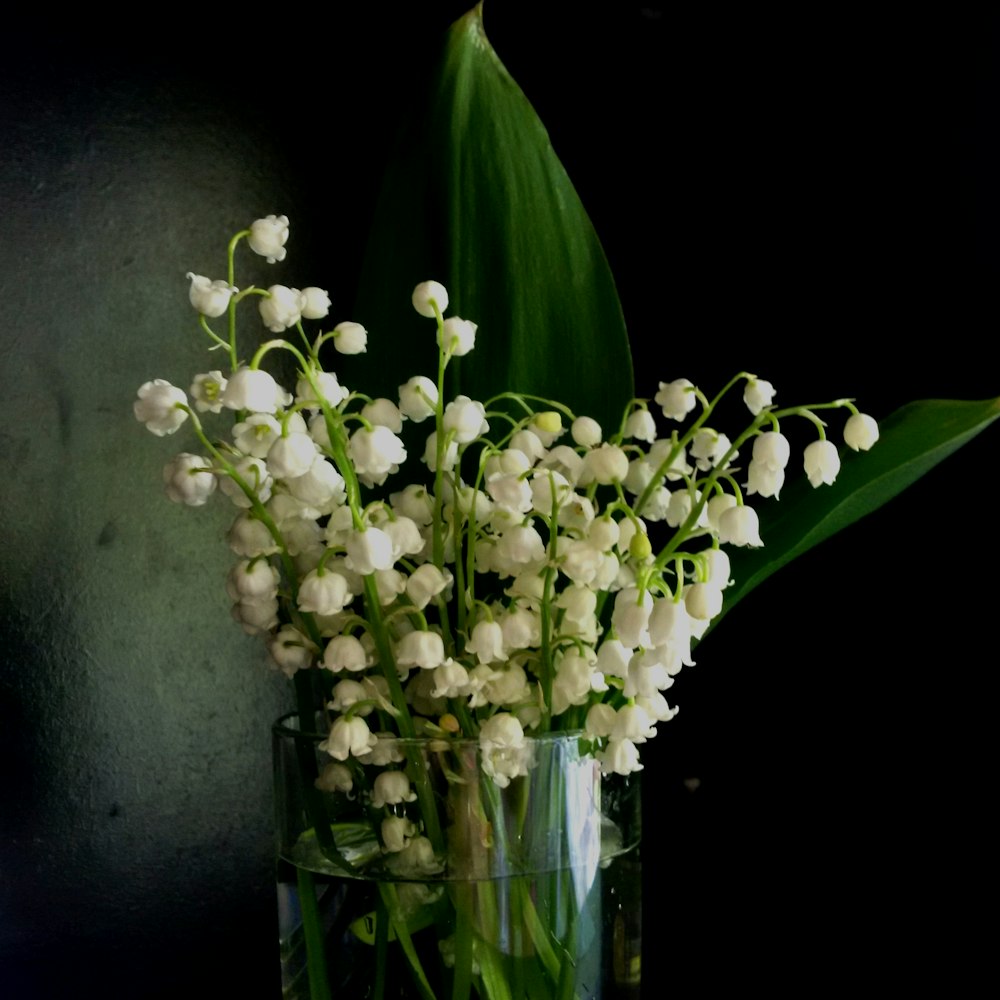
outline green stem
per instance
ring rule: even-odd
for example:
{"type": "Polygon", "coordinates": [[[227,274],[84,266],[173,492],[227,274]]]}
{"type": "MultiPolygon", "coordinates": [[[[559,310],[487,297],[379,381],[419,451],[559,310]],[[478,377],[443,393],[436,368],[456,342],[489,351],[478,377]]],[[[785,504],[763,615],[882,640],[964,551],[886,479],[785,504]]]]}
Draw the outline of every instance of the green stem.
{"type": "Polygon", "coordinates": [[[297,885],[303,932],[306,948],[311,1000],[331,1000],[331,996],[322,929],[322,925],[318,907],[313,873],[301,867],[296,867],[297,885]]]}

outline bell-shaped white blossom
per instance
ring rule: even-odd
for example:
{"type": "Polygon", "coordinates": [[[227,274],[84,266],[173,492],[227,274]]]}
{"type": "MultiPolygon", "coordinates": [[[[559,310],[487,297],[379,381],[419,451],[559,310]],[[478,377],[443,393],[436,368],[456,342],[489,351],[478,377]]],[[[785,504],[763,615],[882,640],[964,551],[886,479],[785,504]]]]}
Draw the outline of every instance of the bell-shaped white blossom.
{"type": "Polygon", "coordinates": [[[209,318],[216,318],[223,315],[227,311],[233,294],[237,293],[238,289],[230,285],[222,279],[212,280],[204,276],[188,272],[186,276],[191,282],[189,293],[190,302],[198,312],[209,318]]]}
{"type": "Polygon", "coordinates": [[[471,352],[474,348],[477,328],[477,324],[457,317],[451,317],[443,322],[438,335],[438,344],[445,352],[455,356],[463,356],[471,352]]]}
{"type": "Polygon", "coordinates": [[[268,290],[268,296],[259,299],[258,308],[264,324],[271,332],[278,333],[296,325],[302,319],[303,311],[307,306],[307,299],[301,290],[281,285],[273,285],[268,290]]]}
{"type": "Polygon", "coordinates": [[[599,423],[591,417],[583,416],[575,419],[570,428],[571,437],[576,444],[585,447],[594,447],[602,442],[602,429],[599,423]]]}
{"type": "Polygon", "coordinates": [[[317,517],[330,513],[335,506],[344,502],[346,498],[346,487],[344,479],[332,464],[321,455],[317,454],[307,472],[301,476],[286,480],[286,487],[291,495],[316,512],[317,517]]]}
{"type": "Polygon", "coordinates": [[[248,241],[250,248],[257,254],[266,258],[269,264],[284,261],[287,252],[284,245],[287,241],[289,234],[289,222],[286,216],[269,215],[264,218],[256,220],[251,226],[248,241]]]}
{"type": "Polygon", "coordinates": [[[352,756],[358,757],[367,753],[374,749],[378,742],[377,737],[372,733],[364,719],[356,716],[350,718],[342,716],[334,721],[327,739],[319,744],[319,748],[338,761],[343,761],[352,756]]]}
{"type": "Polygon", "coordinates": [[[403,770],[387,770],[378,775],[375,779],[372,792],[371,805],[376,808],[381,808],[388,805],[395,805],[416,801],[416,793],[412,791],[409,779],[403,770]]]}
{"type": "Polygon", "coordinates": [[[274,414],[280,409],[291,404],[292,398],[275,380],[268,372],[259,369],[239,368],[229,379],[222,396],[223,406],[233,410],[245,410],[257,413],[274,414]]]}
{"type": "Polygon", "coordinates": [[[438,633],[426,630],[415,630],[403,636],[396,646],[396,662],[401,666],[414,666],[427,670],[431,670],[441,665],[446,657],[442,638],[438,633]]]}
{"type": "Polygon", "coordinates": [[[644,769],[640,762],[638,749],[632,741],[625,739],[611,739],[603,750],[599,751],[596,755],[601,764],[602,772],[626,775],[644,769]]]}
{"type": "Polygon", "coordinates": [[[632,412],[626,422],[624,433],[626,437],[650,443],[656,440],[656,427],[654,419],[647,409],[641,408],[632,412]]]}
{"type": "Polygon", "coordinates": [[[810,484],[814,487],[824,484],[829,485],[833,484],[840,470],[841,463],[838,451],[834,443],[826,439],[820,439],[807,446],[803,455],[804,468],[810,484]]]}
{"type": "Polygon", "coordinates": [[[364,577],[378,570],[390,569],[393,564],[392,539],[383,531],[373,526],[361,531],[352,531],[345,542],[347,566],[364,577]]]}
{"type": "Polygon", "coordinates": [[[206,458],[188,453],[183,453],[178,455],[164,467],[163,478],[166,494],[171,501],[192,506],[202,506],[216,489],[217,481],[212,469],[210,461],[206,458]]]}
{"type": "Polygon", "coordinates": [[[266,525],[246,510],[235,519],[227,536],[227,542],[233,552],[248,559],[277,552],[279,548],[266,525]]]}
{"type": "Polygon", "coordinates": [[[500,662],[504,660],[507,652],[504,639],[503,631],[499,623],[492,621],[480,621],[474,626],[470,637],[466,644],[466,651],[474,655],[480,663],[500,662]]]}
{"type": "Polygon", "coordinates": [[[741,546],[760,547],[764,544],[761,539],[759,529],[759,519],[756,511],[744,504],[730,507],[722,513],[719,519],[719,542],[741,546]]]}
{"type": "Polygon", "coordinates": [[[428,562],[421,565],[410,575],[406,582],[405,591],[410,600],[417,609],[421,610],[427,606],[433,598],[444,592],[452,583],[452,574],[447,570],[442,571],[432,563],[428,562]]]}
{"type": "Polygon", "coordinates": [[[753,443],[752,460],[767,469],[772,471],[785,469],[789,460],[791,448],[788,440],[782,433],[771,431],[762,433],[756,436],[753,443]]]}
{"type": "Polygon", "coordinates": [[[439,396],[437,388],[433,381],[425,376],[413,376],[404,384],[399,386],[399,409],[403,416],[418,423],[434,415],[439,396]]]}
{"type": "Polygon", "coordinates": [[[877,422],[871,416],[861,413],[851,415],[844,428],[844,441],[854,451],[867,451],[879,440],[879,430],[877,422]]]}
{"type": "Polygon", "coordinates": [[[355,714],[364,718],[374,710],[374,706],[360,704],[368,700],[370,694],[364,683],[348,678],[336,682],[331,693],[332,697],[327,707],[338,713],[344,713],[353,708],[355,714]]]}
{"type": "Polygon", "coordinates": [[[154,379],[143,384],[137,392],[138,398],[133,404],[134,414],[137,420],[145,424],[148,430],[157,436],[164,436],[175,433],[187,418],[187,412],[179,407],[187,404],[187,396],[182,390],[161,379],[154,379]]]}
{"type": "Polygon", "coordinates": [[[639,592],[636,588],[630,587],[620,591],[616,597],[612,618],[612,625],[619,640],[624,646],[632,649],[650,645],[649,633],[648,629],[650,614],[653,608],[653,599],[648,591],[639,592]]]}
{"type": "MultiPolygon", "coordinates": [[[[247,456],[235,463],[234,470],[256,499],[265,504],[270,499],[273,483],[273,479],[264,461],[247,456]]],[[[220,479],[220,488],[237,507],[250,508],[253,504],[253,500],[236,480],[227,475],[220,479]]]]}
{"type": "Polygon", "coordinates": [[[324,651],[322,663],[323,667],[336,673],[342,670],[357,672],[364,670],[368,664],[368,656],[362,643],[354,635],[339,635],[330,639],[324,651]]]}
{"type": "Polygon", "coordinates": [[[655,402],[661,406],[664,418],[681,422],[695,407],[697,400],[694,384],[689,379],[681,378],[668,383],[659,382],[659,389],[654,398],[655,402]]]}
{"type": "Polygon", "coordinates": [[[268,643],[268,649],[276,665],[286,677],[291,677],[299,670],[311,666],[314,651],[313,647],[303,635],[291,625],[285,625],[279,631],[268,643]]]}
{"type": "MultiPolygon", "coordinates": [[[[718,464],[731,446],[731,441],[726,435],[711,428],[702,427],[695,435],[691,443],[690,450],[691,457],[695,459],[695,466],[702,471],[708,471],[718,464]]],[[[735,452],[728,461],[727,465],[736,458],[735,452]]]]}
{"type": "Polygon", "coordinates": [[[766,498],[771,497],[778,498],[785,479],[785,472],[783,468],[771,468],[753,459],[748,466],[747,474],[746,491],[748,495],[759,495],[766,498]]]}
{"type": "Polygon", "coordinates": [[[710,620],[715,617],[722,611],[723,597],[721,589],[712,582],[697,582],[685,590],[684,599],[687,610],[691,617],[700,620],[710,620]]]}
{"type": "Polygon", "coordinates": [[[750,377],[744,389],[743,399],[749,410],[755,417],[765,408],[770,406],[776,394],[774,386],[768,381],[750,377]]]}
{"type": "Polygon", "coordinates": [[[243,628],[248,635],[256,635],[263,632],[268,632],[278,624],[278,604],[276,598],[266,599],[247,598],[236,602],[232,608],[232,616],[243,628]]]}
{"type": "Polygon", "coordinates": [[[325,615],[338,614],[353,598],[347,578],[335,572],[314,570],[307,574],[300,585],[298,593],[298,606],[301,611],[325,615]]]}
{"type": "Polygon", "coordinates": [[[196,375],[188,392],[194,400],[195,408],[200,412],[220,413],[222,409],[222,395],[228,382],[218,369],[207,373],[196,375]]]}
{"type": "Polygon", "coordinates": [[[464,395],[460,395],[446,406],[443,417],[443,428],[457,444],[468,444],[485,434],[490,428],[485,416],[485,407],[481,402],[475,401],[464,395]]]}
{"type": "Polygon", "coordinates": [[[306,474],[312,466],[317,456],[316,444],[307,433],[290,433],[276,439],[267,453],[267,466],[274,477],[285,480],[291,480],[306,474]]]}
{"type": "Polygon", "coordinates": [[[528,773],[532,757],[530,748],[527,744],[522,724],[515,716],[507,713],[498,713],[485,721],[481,727],[479,739],[483,770],[500,787],[507,787],[512,779],[528,773]]]}
{"type": "Polygon", "coordinates": [[[317,320],[326,317],[331,306],[331,302],[328,292],[315,286],[310,286],[301,290],[301,294],[304,300],[301,310],[301,317],[312,320],[317,320]]]}
{"type": "Polygon", "coordinates": [[[379,483],[383,482],[388,474],[395,472],[406,459],[406,451],[402,440],[386,426],[374,426],[370,429],[361,427],[352,435],[348,444],[348,451],[357,474],[379,483]]]}
{"type": "Polygon", "coordinates": [[[583,467],[578,480],[580,485],[588,485],[595,482],[601,485],[607,485],[624,480],[628,474],[629,464],[627,455],[618,445],[604,444],[590,450],[584,456],[583,467]]]}
{"type": "Polygon", "coordinates": [[[350,796],[353,789],[353,779],[349,766],[336,761],[330,761],[323,768],[314,782],[314,786],[321,791],[332,793],[346,793],[350,796]]]}
{"type": "Polygon", "coordinates": [[[343,355],[355,355],[367,352],[367,340],[368,336],[366,328],[357,322],[345,321],[338,324],[334,329],[334,348],[343,355]]]}
{"type": "Polygon", "coordinates": [[[239,562],[231,568],[227,577],[226,589],[231,599],[238,600],[247,598],[260,599],[276,598],[280,577],[278,571],[267,559],[258,558],[239,562]]]}
{"type": "Polygon", "coordinates": [[[422,316],[433,319],[439,312],[442,316],[447,309],[449,302],[448,293],[444,286],[435,281],[426,281],[417,285],[412,294],[412,303],[415,310],[422,316]]]}
{"type": "Polygon", "coordinates": [[[383,819],[381,826],[381,833],[384,850],[390,853],[402,852],[409,844],[412,838],[418,834],[418,829],[414,823],[406,817],[393,815],[383,819]]]}

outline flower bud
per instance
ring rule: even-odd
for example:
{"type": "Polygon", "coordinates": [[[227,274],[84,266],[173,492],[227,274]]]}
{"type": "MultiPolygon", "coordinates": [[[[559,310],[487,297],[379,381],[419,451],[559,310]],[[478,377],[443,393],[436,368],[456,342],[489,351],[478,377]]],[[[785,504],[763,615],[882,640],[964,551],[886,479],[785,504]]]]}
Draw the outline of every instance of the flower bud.
{"type": "Polygon", "coordinates": [[[331,305],[331,301],[328,292],[318,287],[309,286],[300,292],[305,301],[301,311],[302,317],[313,320],[321,319],[327,316],[331,305]]]}
{"type": "Polygon", "coordinates": [[[477,324],[457,317],[451,317],[444,321],[438,337],[438,345],[453,356],[463,356],[474,350],[477,324]]]}
{"type": "Polygon", "coordinates": [[[337,325],[334,329],[334,347],[340,353],[346,355],[354,355],[366,352],[367,348],[367,331],[362,325],[354,322],[345,321],[337,325]]]}
{"type": "Polygon", "coordinates": [[[415,310],[422,316],[432,318],[436,317],[435,305],[439,313],[443,315],[447,308],[449,303],[448,293],[444,286],[435,281],[426,281],[416,286],[412,295],[412,303],[415,310]]]}
{"type": "Polygon", "coordinates": [[[822,484],[830,485],[834,482],[840,469],[840,458],[836,447],[830,440],[822,439],[813,442],[807,446],[803,455],[804,467],[807,475],[812,486],[816,487],[822,484]]]}

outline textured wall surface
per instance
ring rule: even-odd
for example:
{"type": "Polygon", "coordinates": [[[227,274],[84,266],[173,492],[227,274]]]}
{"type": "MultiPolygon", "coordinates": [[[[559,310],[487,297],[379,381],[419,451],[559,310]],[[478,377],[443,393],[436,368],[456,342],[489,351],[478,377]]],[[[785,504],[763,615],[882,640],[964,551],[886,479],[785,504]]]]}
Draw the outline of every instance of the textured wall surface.
{"type": "MultiPolygon", "coordinates": [[[[0,74],[0,360],[4,376],[0,438],[3,544],[0,548],[0,994],[14,998],[93,993],[105,982],[112,996],[275,995],[277,980],[270,832],[269,722],[285,708],[287,693],[260,646],[228,621],[223,505],[181,510],[162,497],[159,469],[175,449],[154,440],[130,416],[135,389],[150,377],[182,381],[205,364],[183,274],[219,274],[227,236],[264,213],[287,213],[294,227],[284,279],[329,286],[343,319],[393,116],[413,98],[424,46],[448,16],[415,16],[390,24],[373,15],[332,16],[284,52],[242,28],[205,51],[188,28],[115,46],[95,30],[11,28],[0,74]]],[[[662,7],[609,4],[573,25],[549,16],[528,29],[523,5],[498,3],[486,30],[543,118],[603,237],[633,334],[640,392],[681,375],[715,386],[741,367],[773,380],[786,402],[851,394],[879,417],[911,397],[995,397],[997,253],[997,70],[989,25],[926,22],[798,23],[666,14],[662,7]]],[[[996,536],[984,472],[996,464],[996,428],[917,487],[747,600],[707,643],[673,690],[684,709],[648,750],[645,865],[649,976],[793,979],[791,953],[849,978],[867,956],[896,969],[932,943],[941,968],[976,945],[977,925],[954,916],[958,884],[994,878],[995,821],[984,814],[992,736],[996,536]],[[928,932],[945,910],[951,922],[943,937],[928,932]]]]}

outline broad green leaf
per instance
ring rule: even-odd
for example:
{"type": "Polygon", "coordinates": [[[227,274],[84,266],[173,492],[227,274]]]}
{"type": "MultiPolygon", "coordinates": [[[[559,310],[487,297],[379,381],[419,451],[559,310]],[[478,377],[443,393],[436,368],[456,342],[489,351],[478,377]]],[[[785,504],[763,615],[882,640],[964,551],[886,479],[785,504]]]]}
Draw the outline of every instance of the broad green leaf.
{"type": "Polygon", "coordinates": [[[886,503],[1000,417],[1000,398],[981,401],[927,400],[905,405],[880,424],[880,440],[869,453],[847,453],[835,485],[814,489],[803,478],[782,491],[780,503],[760,512],[764,548],[731,552],[734,586],[725,592],[724,614],[764,580],[799,555],[886,503]]]}
{"type": "Polygon", "coordinates": [[[356,314],[372,332],[372,351],[379,336],[391,340],[392,349],[380,351],[376,391],[395,398],[397,386],[416,373],[435,377],[434,323],[415,314],[409,298],[415,284],[433,278],[450,290],[450,313],[479,323],[475,351],[451,364],[449,391],[484,400],[507,390],[552,398],[600,421],[608,432],[616,428],[624,406],[633,395],[631,361],[623,316],[611,273],[593,227],[533,108],[501,62],[484,34],[481,3],[452,26],[426,113],[415,118],[387,172],[366,254],[356,314]]]}

